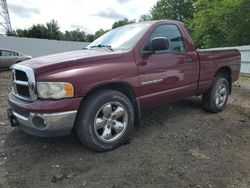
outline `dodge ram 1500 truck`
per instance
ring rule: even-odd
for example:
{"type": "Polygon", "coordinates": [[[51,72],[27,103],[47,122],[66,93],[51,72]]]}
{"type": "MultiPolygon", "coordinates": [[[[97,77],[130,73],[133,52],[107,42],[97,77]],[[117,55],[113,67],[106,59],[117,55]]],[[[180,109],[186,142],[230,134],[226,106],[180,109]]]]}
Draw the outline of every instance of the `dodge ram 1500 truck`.
{"type": "Polygon", "coordinates": [[[205,109],[212,112],[219,112],[224,108],[232,88],[232,83],[238,79],[240,67],[240,54],[238,50],[197,50],[189,33],[182,22],[167,20],[162,20],[131,24],[114,29],[94,41],[85,49],[77,51],[58,54],[31,59],[12,66],[12,91],[8,97],[9,106],[8,115],[12,126],[17,126],[26,133],[38,136],[58,136],[70,134],[72,130],[75,130],[81,142],[91,149],[98,151],[108,151],[121,145],[129,138],[135,123],[139,121],[141,111],[150,108],[196,95],[202,95],[202,103],[205,109]]]}

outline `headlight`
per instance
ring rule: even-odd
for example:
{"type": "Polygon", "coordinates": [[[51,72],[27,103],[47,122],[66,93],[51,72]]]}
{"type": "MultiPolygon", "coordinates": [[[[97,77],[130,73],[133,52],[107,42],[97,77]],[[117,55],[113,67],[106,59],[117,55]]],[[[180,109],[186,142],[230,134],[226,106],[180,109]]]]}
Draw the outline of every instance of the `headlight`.
{"type": "Polygon", "coordinates": [[[62,82],[38,82],[37,85],[37,89],[38,97],[44,99],[59,99],[73,97],[74,95],[74,89],[72,85],[73,84],[62,82]]]}

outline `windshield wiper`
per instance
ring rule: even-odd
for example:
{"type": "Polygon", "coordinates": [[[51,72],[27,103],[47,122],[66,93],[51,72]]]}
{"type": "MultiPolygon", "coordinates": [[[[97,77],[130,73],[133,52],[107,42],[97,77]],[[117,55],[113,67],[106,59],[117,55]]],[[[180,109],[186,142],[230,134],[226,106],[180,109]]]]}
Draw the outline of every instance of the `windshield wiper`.
{"type": "Polygon", "coordinates": [[[110,50],[110,51],[114,51],[110,45],[107,45],[99,44],[97,45],[92,46],[89,48],[106,48],[110,50]]]}

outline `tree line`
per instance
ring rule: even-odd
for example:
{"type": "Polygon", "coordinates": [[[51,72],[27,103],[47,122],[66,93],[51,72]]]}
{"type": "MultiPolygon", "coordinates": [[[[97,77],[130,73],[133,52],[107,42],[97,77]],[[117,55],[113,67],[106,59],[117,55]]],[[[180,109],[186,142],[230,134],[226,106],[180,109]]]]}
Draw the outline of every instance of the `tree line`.
{"type": "MultiPolygon", "coordinates": [[[[57,40],[74,41],[87,42],[91,42],[98,38],[104,34],[110,30],[108,30],[100,29],[93,34],[87,33],[85,31],[81,30],[78,28],[72,31],[67,31],[67,29],[64,33],[60,31],[60,27],[58,22],[55,20],[50,20],[52,21],[45,23],[47,24],[33,24],[30,28],[26,29],[18,29],[11,32],[6,32],[7,36],[26,37],[31,38],[52,39],[57,40]]],[[[120,26],[137,22],[134,20],[129,20],[126,18],[123,19],[116,22],[112,25],[112,29],[116,28],[120,26]]]]}
{"type": "MultiPolygon", "coordinates": [[[[196,43],[199,47],[204,48],[245,45],[250,44],[250,0],[176,0],[158,0],[156,4],[151,9],[148,14],[141,15],[138,22],[165,19],[169,19],[178,20],[184,22],[191,32],[196,43]]],[[[50,39],[73,41],[82,41],[91,42],[105,33],[109,31],[109,30],[100,29],[93,34],[87,33],[79,29],[69,31],[61,32],[60,27],[57,21],[53,20],[45,24],[36,24],[27,29],[22,30],[18,29],[12,32],[6,34],[19,37],[26,37],[50,39]]],[[[129,20],[126,18],[113,23],[112,29],[116,28],[120,26],[136,22],[136,20],[129,20]]]]}

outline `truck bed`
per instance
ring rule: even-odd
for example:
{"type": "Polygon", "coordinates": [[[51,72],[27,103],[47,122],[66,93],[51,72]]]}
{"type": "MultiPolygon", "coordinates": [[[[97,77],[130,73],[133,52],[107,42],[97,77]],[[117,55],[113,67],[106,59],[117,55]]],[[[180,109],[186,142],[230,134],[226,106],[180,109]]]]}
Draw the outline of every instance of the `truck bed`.
{"type": "Polygon", "coordinates": [[[203,49],[198,49],[197,52],[200,62],[199,88],[198,91],[200,93],[204,92],[210,87],[212,83],[213,77],[218,69],[220,69],[224,67],[229,67],[231,72],[231,82],[233,82],[237,80],[239,76],[240,68],[240,63],[241,59],[240,52],[236,49],[227,50],[221,49],[223,50],[203,49]]]}

